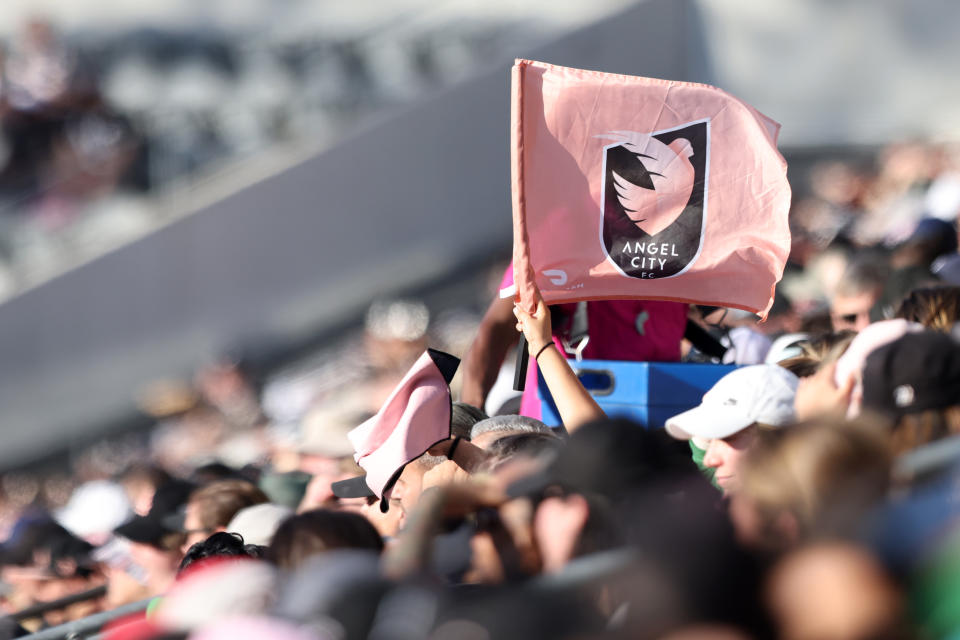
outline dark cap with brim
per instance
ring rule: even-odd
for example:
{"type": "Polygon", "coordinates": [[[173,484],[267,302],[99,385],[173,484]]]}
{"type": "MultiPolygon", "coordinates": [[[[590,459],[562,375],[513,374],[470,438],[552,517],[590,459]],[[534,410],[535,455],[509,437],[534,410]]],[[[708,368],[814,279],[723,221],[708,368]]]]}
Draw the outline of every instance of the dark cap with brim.
{"type": "Polygon", "coordinates": [[[158,518],[138,515],[133,517],[125,523],[113,530],[115,534],[135,542],[154,545],[158,544],[163,537],[176,531],[166,527],[158,518]]]}
{"type": "Polygon", "coordinates": [[[362,498],[375,497],[375,494],[366,483],[365,475],[351,478],[331,483],[331,488],[334,495],[338,498],[362,498]]]}
{"type": "Polygon", "coordinates": [[[937,331],[927,330],[916,333],[908,333],[901,338],[874,351],[867,357],[863,369],[863,407],[894,417],[931,410],[939,410],[960,404],[960,344],[946,334],[937,331]]]}
{"type": "MultiPolygon", "coordinates": [[[[358,476],[348,479],[331,483],[331,489],[334,495],[338,498],[364,498],[377,497],[375,493],[366,482],[366,476],[358,476]]],[[[389,501],[388,494],[397,481],[406,465],[402,465],[394,474],[388,482],[384,490],[384,495],[380,497],[380,511],[385,514],[389,509],[389,501]]]]}

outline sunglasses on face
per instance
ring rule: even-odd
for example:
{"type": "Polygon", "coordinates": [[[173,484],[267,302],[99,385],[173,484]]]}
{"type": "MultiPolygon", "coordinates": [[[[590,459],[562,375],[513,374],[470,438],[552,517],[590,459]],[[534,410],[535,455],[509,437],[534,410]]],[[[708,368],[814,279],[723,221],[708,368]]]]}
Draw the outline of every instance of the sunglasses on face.
{"type": "Polygon", "coordinates": [[[837,315],[834,316],[837,321],[847,324],[856,324],[859,318],[865,317],[869,317],[869,310],[860,312],[837,315]]]}

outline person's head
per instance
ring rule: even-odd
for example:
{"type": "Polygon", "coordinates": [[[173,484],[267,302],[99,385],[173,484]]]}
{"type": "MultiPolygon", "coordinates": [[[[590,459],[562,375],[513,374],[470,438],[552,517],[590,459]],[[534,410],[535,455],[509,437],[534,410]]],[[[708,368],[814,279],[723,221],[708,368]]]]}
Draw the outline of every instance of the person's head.
{"type": "MultiPolygon", "coordinates": [[[[8,589],[7,599],[12,603],[55,600],[66,595],[87,589],[102,582],[103,578],[92,558],[92,546],[44,515],[39,517],[27,516],[20,518],[14,527],[9,538],[0,549],[0,557],[2,578],[8,589]]],[[[44,615],[44,620],[51,624],[59,624],[66,621],[78,608],[72,606],[70,611],[54,611],[44,615]]],[[[87,614],[91,613],[88,606],[83,608],[87,614]]]]}
{"type": "Polygon", "coordinates": [[[890,418],[894,424],[891,436],[894,453],[901,454],[946,436],[960,434],[960,354],[960,344],[946,334],[930,330],[906,335],[877,349],[868,356],[863,371],[863,408],[890,418]]]}
{"type": "Polygon", "coordinates": [[[275,533],[268,549],[266,558],[282,569],[293,570],[301,566],[306,559],[314,555],[335,549],[365,549],[380,552],[383,548],[383,542],[377,530],[362,516],[349,512],[318,509],[293,516],[284,521],[275,533]]]}
{"type": "Polygon", "coordinates": [[[835,331],[849,329],[860,331],[870,323],[870,312],[881,296],[887,277],[887,267],[881,262],[871,257],[852,261],[845,270],[833,293],[830,306],[831,320],[835,331]]]}
{"type": "Polygon", "coordinates": [[[903,622],[904,604],[902,595],[882,564],[863,547],[848,543],[827,541],[805,546],[786,555],[769,572],[765,599],[778,631],[777,636],[785,640],[877,638],[899,638],[911,635],[905,632],[903,622]]]}
{"type": "MultiPolygon", "coordinates": [[[[364,517],[373,525],[381,536],[385,538],[391,538],[397,534],[405,516],[403,506],[396,496],[396,489],[392,494],[388,502],[388,507],[385,512],[381,507],[381,500],[370,490],[365,481],[365,476],[359,476],[345,481],[336,483],[333,488],[337,498],[329,508],[339,511],[355,513],[364,517]]],[[[405,482],[400,489],[400,496],[406,487],[405,482]]]]}
{"type": "Polygon", "coordinates": [[[250,558],[257,559],[263,557],[266,548],[259,545],[245,544],[244,539],[237,533],[217,532],[206,539],[193,544],[184,555],[178,567],[178,576],[196,563],[213,558],[250,558]]]}
{"type": "Polygon", "coordinates": [[[758,423],[754,423],[725,438],[715,438],[705,441],[705,449],[703,459],[703,465],[707,468],[713,470],[715,483],[725,494],[729,494],[737,488],[739,482],[738,471],[741,460],[748,450],[766,433],[773,430],[770,426],[758,423]]]}
{"type": "Polygon", "coordinates": [[[298,456],[298,469],[314,476],[327,476],[333,483],[342,473],[344,460],[353,461],[354,448],[348,436],[349,432],[369,418],[370,414],[365,405],[367,395],[357,392],[349,392],[333,401],[312,408],[304,415],[299,425],[299,433],[296,449],[298,456]]]}
{"type": "MultiPolygon", "coordinates": [[[[34,551],[36,569],[47,576],[40,581],[35,595],[39,601],[52,601],[103,584],[106,579],[92,556],[93,546],[61,528],[49,531],[52,535],[47,537],[42,546],[34,551]]],[[[48,624],[55,625],[92,614],[99,610],[100,603],[94,599],[43,614],[43,618],[48,624]]]]}
{"type": "Polygon", "coordinates": [[[241,509],[254,505],[269,502],[268,497],[257,487],[251,483],[243,480],[225,480],[210,484],[193,492],[187,503],[184,525],[186,537],[183,547],[184,553],[193,544],[205,539],[214,532],[223,531],[230,521],[241,509]]]}
{"type": "Polygon", "coordinates": [[[227,480],[249,480],[241,472],[222,462],[214,461],[195,468],[190,475],[190,480],[199,486],[205,486],[217,482],[227,480]]]}
{"type": "Polygon", "coordinates": [[[154,494],[158,487],[170,481],[170,476],[164,469],[152,465],[140,464],[134,464],[125,469],[120,476],[119,481],[126,492],[134,511],[140,515],[145,515],[149,512],[154,494]]]}
{"type": "Polygon", "coordinates": [[[464,402],[458,401],[452,403],[451,418],[451,436],[470,439],[473,426],[479,422],[488,419],[488,416],[479,408],[464,402]]]}
{"type": "Polygon", "coordinates": [[[887,442],[881,428],[871,423],[822,420],[767,433],[755,443],[741,460],[738,467],[738,488],[731,498],[731,516],[741,543],[765,549],[783,549],[802,541],[818,537],[851,536],[857,534],[866,513],[880,501],[886,493],[890,482],[890,461],[887,442]]]}
{"type": "MultiPolygon", "coordinates": [[[[628,419],[616,418],[592,422],[579,428],[557,449],[553,442],[542,441],[538,446],[556,450],[537,456],[547,461],[541,469],[510,484],[507,493],[521,500],[528,499],[533,511],[532,533],[545,570],[557,570],[579,555],[612,547],[619,543],[622,531],[618,523],[629,510],[627,498],[637,491],[648,488],[669,493],[674,491],[681,480],[692,478],[699,480],[695,468],[687,455],[663,431],[648,429],[628,419]]],[[[503,444],[510,449],[520,442],[512,441],[503,444]]],[[[512,506],[517,500],[504,506],[512,506]]]]}
{"type": "MultiPolygon", "coordinates": [[[[521,445],[542,462],[538,471],[510,486],[508,493],[512,495],[525,495],[538,494],[551,485],[558,485],[566,491],[596,494],[613,503],[619,501],[627,492],[669,479],[676,475],[695,471],[687,453],[669,436],[661,430],[649,429],[630,419],[620,417],[594,421],[579,427],[570,437],[555,444],[553,440],[544,440],[536,444],[529,441],[521,445]]],[[[511,440],[498,445],[510,449],[524,441],[511,440]]]]}
{"type": "Polygon", "coordinates": [[[917,266],[928,268],[938,256],[957,252],[957,230],[951,223],[935,218],[925,218],[919,222],[911,235],[894,253],[892,260],[895,266],[917,266]]]}
{"type": "Polygon", "coordinates": [[[173,479],[162,484],[156,489],[150,509],[146,516],[135,515],[130,520],[114,530],[115,534],[128,540],[130,544],[130,554],[134,562],[145,570],[147,583],[151,593],[155,595],[163,592],[173,580],[182,554],[181,549],[184,539],[184,533],[168,523],[177,517],[178,511],[186,501],[194,488],[193,484],[177,479],[173,479]]]}
{"type": "Polygon", "coordinates": [[[146,578],[146,584],[151,595],[158,595],[166,591],[175,578],[182,555],[183,534],[175,532],[166,534],[153,542],[143,542],[130,540],[129,552],[133,562],[144,570],[146,578]]]}
{"type": "MultiPolygon", "coordinates": [[[[539,421],[519,416],[503,416],[492,418],[485,418],[479,409],[462,403],[453,403],[451,415],[451,435],[467,439],[473,444],[481,448],[487,447],[498,438],[517,433],[545,433],[552,436],[551,430],[539,421]]],[[[406,465],[402,471],[394,487],[390,501],[390,509],[399,508],[401,512],[399,526],[402,527],[406,516],[413,509],[425,487],[424,476],[444,463],[453,464],[445,456],[435,456],[425,453],[406,465]]],[[[461,470],[460,474],[465,478],[466,473],[461,470]]]]}
{"type": "Polygon", "coordinates": [[[950,286],[915,288],[904,298],[896,312],[895,317],[919,323],[930,329],[946,332],[950,332],[960,319],[960,287],[950,286]]]}
{"type": "Polygon", "coordinates": [[[541,421],[524,416],[514,415],[503,415],[489,418],[476,422],[473,426],[470,433],[470,439],[473,444],[482,449],[486,449],[495,441],[505,436],[532,433],[542,433],[553,434],[552,429],[541,421]]]}
{"type": "Polygon", "coordinates": [[[421,301],[395,299],[375,301],[368,309],[365,322],[365,340],[366,352],[375,368],[388,371],[401,372],[415,362],[419,354],[423,352],[427,345],[427,332],[430,322],[429,310],[421,301]]]}
{"type": "Polygon", "coordinates": [[[714,470],[715,481],[726,494],[736,489],[739,462],[761,431],[782,427],[792,423],[795,417],[794,403],[798,382],[797,376],[778,365],[743,366],[722,377],[704,396],[700,405],[666,420],[666,431],[676,439],[694,439],[706,449],[703,461],[705,466],[714,470]]]}
{"type": "Polygon", "coordinates": [[[550,433],[531,432],[504,436],[494,441],[488,446],[487,451],[492,457],[483,465],[482,471],[493,472],[515,459],[519,457],[539,459],[547,459],[557,454],[564,443],[560,437],[550,433]]]}
{"type": "Polygon", "coordinates": [[[534,510],[532,532],[542,565],[542,570],[548,573],[560,571],[572,560],[580,556],[613,548],[621,543],[620,530],[616,523],[616,513],[609,502],[602,497],[592,493],[565,490],[559,486],[552,486],[546,491],[537,502],[534,510]]]}

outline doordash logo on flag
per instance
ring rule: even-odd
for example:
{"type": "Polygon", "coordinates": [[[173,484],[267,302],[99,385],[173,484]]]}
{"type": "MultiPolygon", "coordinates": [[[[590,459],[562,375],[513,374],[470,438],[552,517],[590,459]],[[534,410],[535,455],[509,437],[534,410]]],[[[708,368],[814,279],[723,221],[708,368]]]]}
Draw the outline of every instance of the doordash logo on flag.
{"type": "Polygon", "coordinates": [[[706,215],[709,156],[709,118],[664,130],[650,133],[619,130],[595,136],[613,143],[603,147],[601,237],[606,256],[623,276],[648,279],[670,277],[684,272],[700,254],[706,215]]]}

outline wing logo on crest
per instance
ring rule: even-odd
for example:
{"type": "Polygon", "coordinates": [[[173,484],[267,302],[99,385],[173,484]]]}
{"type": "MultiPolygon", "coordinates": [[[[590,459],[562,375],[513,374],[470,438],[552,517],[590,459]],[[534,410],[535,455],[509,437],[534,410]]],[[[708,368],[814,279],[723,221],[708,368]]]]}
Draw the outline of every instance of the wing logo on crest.
{"type": "Polygon", "coordinates": [[[655,235],[674,222],[686,206],[692,192],[695,172],[689,159],[693,152],[691,143],[684,138],[677,138],[667,145],[648,134],[619,131],[599,137],[618,141],[625,152],[611,154],[608,159],[613,166],[609,167],[617,197],[627,216],[638,228],[651,235],[655,235]]]}
{"type": "Polygon", "coordinates": [[[624,276],[642,278],[670,277],[687,269],[699,254],[705,213],[709,120],[702,120],[664,131],[651,133],[617,130],[594,136],[614,143],[603,147],[603,223],[601,235],[607,254],[624,276]]]}

